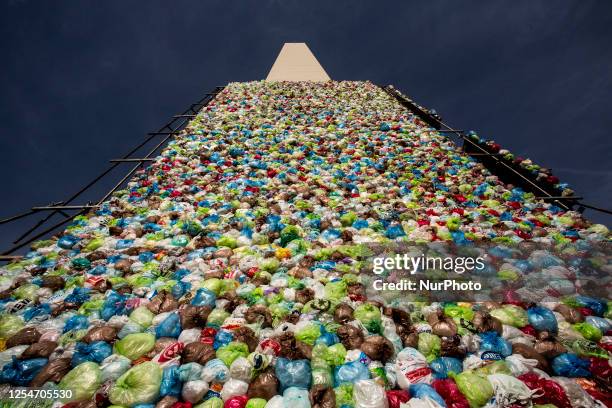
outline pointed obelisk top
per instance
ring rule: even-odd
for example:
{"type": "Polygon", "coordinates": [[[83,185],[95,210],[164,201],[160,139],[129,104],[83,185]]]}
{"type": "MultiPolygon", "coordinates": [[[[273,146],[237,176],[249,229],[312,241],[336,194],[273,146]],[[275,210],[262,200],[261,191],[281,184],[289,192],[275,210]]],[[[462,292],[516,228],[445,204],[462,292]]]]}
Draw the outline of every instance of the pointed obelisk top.
{"type": "Polygon", "coordinates": [[[330,78],[316,58],[305,43],[285,43],[282,48],[265,81],[309,81],[318,82],[329,81],[330,78]]]}

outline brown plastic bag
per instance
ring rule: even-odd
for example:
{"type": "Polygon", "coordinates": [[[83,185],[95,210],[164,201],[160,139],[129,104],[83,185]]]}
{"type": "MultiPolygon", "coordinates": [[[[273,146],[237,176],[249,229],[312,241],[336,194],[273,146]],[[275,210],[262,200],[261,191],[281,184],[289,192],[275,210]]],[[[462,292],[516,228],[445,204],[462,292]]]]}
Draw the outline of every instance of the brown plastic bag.
{"type": "Polygon", "coordinates": [[[43,340],[39,342],[32,344],[25,350],[20,357],[21,359],[42,358],[48,358],[51,353],[56,349],[58,345],[56,342],[43,340]]]}
{"type": "Polygon", "coordinates": [[[187,304],[189,305],[183,305],[178,311],[181,323],[181,326],[183,330],[195,328],[201,328],[205,327],[208,317],[212,310],[211,306],[197,306],[187,304]]]}
{"type": "Polygon", "coordinates": [[[337,334],[340,340],[347,350],[356,349],[360,347],[364,340],[363,334],[361,330],[349,324],[346,324],[337,329],[337,334]]]}
{"type": "Polygon", "coordinates": [[[47,382],[53,382],[57,383],[70,371],[71,365],[71,358],[60,358],[51,361],[46,365],[42,369],[35,377],[29,385],[31,387],[40,387],[47,382]]]}
{"type": "Polygon", "coordinates": [[[54,291],[61,289],[65,286],[65,282],[63,278],[60,276],[43,276],[42,278],[42,282],[41,286],[49,288],[53,290],[54,291]]]}
{"type": "Polygon", "coordinates": [[[41,335],[36,328],[32,327],[25,327],[9,338],[6,342],[6,348],[11,348],[20,345],[27,345],[32,344],[37,342],[41,335]]]}
{"type": "Polygon", "coordinates": [[[166,396],[156,403],[155,408],[171,408],[175,405],[174,404],[178,402],[178,398],[171,396],[166,396]]]}
{"type": "Polygon", "coordinates": [[[251,328],[245,326],[241,326],[233,330],[232,332],[234,336],[234,341],[246,343],[249,349],[249,352],[254,352],[260,342],[251,328]]]}
{"type": "Polygon", "coordinates": [[[254,398],[262,398],[268,400],[270,399],[278,393],[279,382],[273,370],[271,369],[267,369],[259,374],[250,384],[248,390],[247,395],[249,399],[254,398]]]}
{"type": "Polygon", "coordinates": [[[314,292],[311,288],[307,288],[296,291],[295,301],[302,304],[306,304],[310,300],[314,299],[314,292]]]}
{"type": "Polygon", "coordinates": [[[335,308],[334,315],[334,319],[337,323],[344,324],[348,323],[349,321],[353,320],[353,313],[354,311],[352,307],[347,304],[342,303],[335,308]]]}
{"type": "Polygon", "coordinates": [[[579,323],[584,321],[584,317],[580,311],[563,304],[559,304],[561,305],[556,306],[554,310],[562,315],[568,323],[573,324],[579,323]]]}
{"type": "Polygon", "coordinates": [[[518,354],[528,359],[533,359],[538,361],[537,369],[538,368],[545,371],[549,371],[549,365],[547,361],[541,354],[537,352],[535,348],[525,344],[516,342],[512,346],[512,350],[513,354],[518,354]]]}
{"type": "Polygon", "coordinates": [[[380,361],[384,363],[392,357],[394,353],[394,346],[389,340],[384,337],[378,335],[366,337],[362,344],[361,344],[360,348],[370,359],[380,361]]]}
{"type": "Polygon", "coordinates": [[[186,345],[182,353],[182,364],[190,363],[195,362],[201,365],[205,365],[209,361],[215,358],[215,351],[212,345],[198,342],[193,342],[186,345]]]}
{"type": "Polygon", "coordinates": [[[281,346],[280,356],[286,358],[294,360],[299,359],[311,359],[312,353],[312,347],[302,342],[295,339],[293,333],[289,332],[285,332],[280,336],[275,339],[281,346]]]}
{"type": "Polygon", "coordinates": [[[87,343],[98,341],[104,341],[108,343],[112,343],[116,338],[118,331],[116,328],[109,326],[102,326],[100,327],[95,327],[89,330],[82,340],[87,343]]]}
{"type": "Polygon", "coordinates": [[[178,308],[178,303],[171,294],[165,291],[162,291],[154,297],[146,306],[152,313],[157,314],[168,312],[172,311],[178,308]]]}
{"type": "MultiPolygon", "coordinates": [[[[465,358],[466,352],[465,348],[461,344],[461,338],[458,334],[454,336],[444,337],[441,338],[441,356],[449,357],[453,357],[461,359],[465,358]]],[[[416,340],[418,344],[418,336],[416,336],[416,340]]]]}
{"type": "Polygon", "coordinates": [[[245,319],[249,324],[256,323],[261,323],[262,328],[272,327],[272,316],[268,308],[263,305],[259,304],[250,307],[245,313],[245,319]]]}
{"type": "Polygon", "coordinates": [[[327,387],[321,384],[318,384],[313,386],[309,393],[309,397],[312,408],[336,408],[336,399],[334,391],[331,387],[327,387]]]}
{"type": "Polygon", "coordinates": [[[566,349],[562,344],[557,341],[546,331],[541,331],[543,332],[538,333],[538,339],[537,339],[534,347],[535,351],[539,353],[547,359],[552,359],[557,356],[568,351],[566,349]]]}
{"type": "Polygon", "coordinates": [[[503,331],[502,322],[498,319],[486,312],[478,311],[474,315],[472,322],[477,332],[482,333],[490,331],[494,331],[501,335],[503,331]]]}

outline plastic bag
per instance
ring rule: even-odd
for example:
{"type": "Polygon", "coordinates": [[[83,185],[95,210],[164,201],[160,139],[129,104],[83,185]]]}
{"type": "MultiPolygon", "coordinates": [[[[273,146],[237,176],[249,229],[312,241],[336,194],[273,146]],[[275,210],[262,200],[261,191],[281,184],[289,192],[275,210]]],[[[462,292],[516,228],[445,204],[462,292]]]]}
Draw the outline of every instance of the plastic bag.
{"type": "Polygon", "coordinates": [[[527,312],[529,324],[539,331],[547,331],[551,333],[557,333],[558,329],[557,321],[555,316],[553,312],[548,309],[544,307],[538,306],[528,308],[527,312]]]}
{"type": "Polygon", "coordinates": [[[485,377],[480,376],[468,371],[464,371],[462,374],[455,375],[451,373],[450,376],[455,382],[458,388],[468,401],[471,407],[482,407],[493,397],[494,393],[493,387],[485,377]]]}
{"type": "Polygon", "coordinates": [[[380,361],[384,363],[391,359],[395,353],[394,346],[389,340],[382,336],[375,335],[366,337],[364,341],[360,346],[360,348],[370,359],[380,361]]]}
{"type": "Polygon", "coordinates": [[[246,344],[239,342],[232,342],[227,345],[219,348],[216,353],[217,358],[221,360],[228,368],[238,357],[244,357],[248,356],[249,352],[248,347],[246,344]]]}
{"type": "Polygon", "coordinates": [[[443,398],[446,403],[447,408],[469,408],[469,404],[465,396],[461,393],[453,379],[441,379],[433,381],[432,386],[437,393],[443,398]]]}
{"type": "Polygon", "coordinates": [[[202,400],[202,399],[209,389],[209,386],[207,382],[202,380],[192,380],[184,383],[182,388],[181,395],[184,400],[190,403],[196,403],[202,400]]]}
{"type": "Polygon", "coordinates": [[[490,313],[491,315],[499,320],[504,324],[520,328],[526,326],[528,323],[528,319],[526,311],[521,308],[517,306],[511,305],[507,305],[501,308],[492,310],[490,313]]]}
{"type": "Polygon", "coordinates": [[[553,359],[551,366],[555,374],[559,376],[570,377],[590,377],[591,373],[589,369],[590,363],[588,360],[580,358],[574,354],[567,353],[563,353],[553,359]]]}
{"type": "Polygon", "coordinates": [[[596,327],[588,323],[584,322],[582,323],[578,323],[571,326],[588,340],[592,341],[597,342],[601,339],[602,335],[601,331],[596,327]]]}
{"type": "Polygon", "coordinates": [[[441,357],[434,360],[430,363],[430,367],[433,372],[433,379],[443,379],[447,378],[449,373],[453,371],[456,375],[463,371],[463,366],[462,362],[458,359],[451,357],[441,357]]]}
{"type": "Polygon", "coordinates": [[[432,400],[436,403],[443,407],[446,407],[446,403],[444,400],[430,385],[421,383],[422,384],[412,384],[409,389],[410,394],[412,398],[423,399],[428,399],[432,400]]]}
{"type": "Polygon", "coordinates": [[[155,402],[159,396],[160,389],[163,372],[161,368],[158,364],[151,362],[144,362],[131,368],[117,379],[117,380],[111,387],[109,391],[109,399],[113,404],[125,406],[131,406],[139,404],[146,404],[155,402]]]}
{"type": "Polygon", "coordinates": [[[150,333],[134,333],[136,334],[131,334],[116,342],[114,346],[115,352],[124,356],[131,360],[135,360],[151,351],[155,346],[155,336],[150,333]]]}
{"type": "Polygon", "coordinates": [[[171,366],[163,368],[162,378],[161,382],[159,395],[162,397],[169,396],[178,397],[181,395],[182,387],[182,383],[180,380],[178,366],[171,366]]]}
{"type": "Polygon", "coordinates": [[[504,357],[506,357],[512,354],[512,346],[504,339],[497,334],[497,332],[486,332],[479,335],[481,340],[480,345],[480,351],[492,351],[499,354],[504,357]]]}
{"type": "Polygon", "coordinates": [[[45,358],[40,358],[25,360],[18,360],[13,355],[12,362],[5,364],[0,375],[0,382],[5,383],[9,383],[18,386],[28,386],[30,383],[43,368],[47,364],[48,360],[45,358]]]}
{"type": "Polygon", "coordinates": [[[154,317],[154,315],[148,308],[144,306],[136,307],[129,316],[129,318],[140,326],[146,328],[150,326],[154,317]]]}
{"type": "Polygon", "coordinates": [[[255,377],[251,382],[248,389],[247,395],[250,399],[257,398],[268,400],[275,396],[278,392],[279,382],[273,370],[271,369],[267,369],[255,377]]]}
{"type": "Polygon", "coordinates": [[[0,338],[8,339],[22,329],[24,323],[21,317],[14,315],[8,314],[0,315],[0,338]]]}
{"type": "Polygon", "coordinates": [[[179,315],[176,313],[172,313],[163,320],[160,324],[155,327],[155,333],[157,338],[166,337],[174,338],[178,338],[181,332],[180,319],[179,315]]]}
{"type": "Polygon", "coordinates": [[[233,397],[242,395],[246,395],[249,387],[249,384],[244,381],[235,378],[231,378],[226,382],[225,382],[221,391],[221,398],[225,401],[233,397]]]}
{"type": "Polygon", "coordinates": [[[530,403],[532,394],[534,394],[523,382],[512,376],[504,374],[494,374],[487,377],[493,388],[494,392],[495,403],[500,407],[510,406],[513,404],[523,406],[530,403]]]}
{"type": "Polygon", "coordinates": [[[309,389],[311,384],[311,375],[310,360],[289,360],[285,358],[278,358],[275,365],[275,376],[279,379],[281,392],[290,387],[294,387],[306,389],[309,389]]]}
{"type": "Polygon", "coordinates": [[[397,355],[394,369],[399,387],[404,390],[408,389],[411,384],[420,383],[431,383],[432,379],[432,371],[428,366],[426,358],[420,352],[413,348],[408,347],[405,348],[397,355]]]}
{"type": "Polygon", "coordinates": [[[360,361],[359,360],[355,360],[342,365],[335,368],[334,373],[334,382],[336,386],[345,383],[356,383],[357,381],[370,379],[370,372],[367,366],[360,361]]]}
{"type": "Polygon", "coordinates": [[[380,310],[375,306],[369,303],[365,303],[355,308],[353,314],[354,318],[360,321],[364,326],[370,333],[381,333],[381,325],[382,323],[380,310]]]}
{"type": "Polygon", "coordinates": [[[426,358],[427,362],[430,362],[440,356],[441,348],[441,341],[439,337],[430,333],[424,332],[418,334],[418,349],[426,358]]]}
{"type": "Polygon", "coordinates": [[[100,364],[104,359],[112,354],[112,349],[110,345],[103,341],[97,341],[89,344],[77,342],[75,347],[75,351],[72,357],[72,364],[74,367],[86,361],[92,361],[100,364]]]}
{"type": "Polygon", "coordinates": [[[77,366],[65,375],[59,383],[58,386],[60,390],[71,390],[71,396],[62,400],[63,402],[80,401],[86,400],[92,397],[102,383],[102,374],[98,364],[91,362],[86,362],[77,366]]]}
{"type": "Polygon", "coordinates": [[[131,365],[131,361],[126,357],[116,354],[111,354],[102,361],[100,365],[102,382],[109,380],[115,380],[118,378],[129,369],[131,365]]]}

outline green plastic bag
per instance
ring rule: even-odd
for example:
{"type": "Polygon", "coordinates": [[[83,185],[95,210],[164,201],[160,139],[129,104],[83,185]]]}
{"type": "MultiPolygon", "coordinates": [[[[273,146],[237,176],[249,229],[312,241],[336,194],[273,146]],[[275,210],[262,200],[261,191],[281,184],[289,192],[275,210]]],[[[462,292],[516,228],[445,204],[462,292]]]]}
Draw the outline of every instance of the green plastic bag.
{"type": "Polygon", "coordinates": [[[468,371],[465,371],[457,375],[453,372],[449,373],[449,376],[454,379],[461,393],[465,396],[469,403],[471,408],[477,408],[482,407],[487,404],[494,394],[494,391],[492,386],[487,379],[472,372],[468,371]]]}
{"type": "Polygon", "coordinates": [[[444,307],[444,314],[449,317],[454,318],[463,319],[471,321],[474,316],[474,311],[470,308],[465,306],[461,306],[450,304],[444,307]]]}
{"type": "MultiPolygon", "coordinates": [[[[224,406],[223,400],[217,397],[212,397],[199,404],[194,406],[193,408],[223,408],[224,406]]],[[[248,401],[247,403],[247,408],[248,406],[248,401]]],[[[251,401],[250,399],[249,402],[251,401]]]]}
{"type": "Polygon", "coordinates": [[[264,408],[267,402],[265,399],[259,398],[253,398],[249,399],[245,407],[246,408],[264,408]]]}
{"type": "Polygon", "coordinates": [[[575,330],[579,332],[585,339],[597,342],[602,338],[602,334],[600,329],[587,323],[583,322],[584,323],[577,323],[572,326],[575,330]]]}
{"type": "Polygon", "coordinates": [[[528,323],[528,319],[527,312],[523,309],[517,306],[511,305],[505,305],[503,308],[495,309],[490,312],[491,316],[495,317],[498,319],[504,324],[519,328],[525,327],[528,323]]]}
{"type": "Polygon", "coordinates": [[[151,333],[134,333],[126,336],[122,339],[116,342],[114,347],[117,354],[121,354],[131,360],[135,360],[148,353],[155,347],[155,336],[151,333]]]}
{"type": "Polygon", "coordinates": [[[381,314],[379,309],[373,305],[368,303],[366,303],[359,306],[355,309],[353,314],[354,318],[360,321],[366,328],[370,333],[380,333],[381,329],[381,314]]]}
{"type": "Polygon", "coordinates": [[[477,374],[485,377],[489,375],[500,374],[513,375],[512,372],[504,360],[499,360],[492,363],[483,366],[473,371],[477,374]]]}
{"type": "Polygon", "coordinates": [[[311,323],[306,325],[298,331],[295,332],[295,338],[300,341],[309,345],[313,345],[317,339],[321,335],[320,330],[320,325],[313,323],[311,323]]]}
{"type": "Polygon", "coordinates": [[[223,361],[228,368],[235,360],[240,357],[244,357],[246,358],[249,354],[248,346],[244,343],[240,342],[231,342],[225,346],[218,348],[216,354],[217,358],[223,361]]]}
{"type": "Polygon", "coordinates": [[[129,317],[133,321],[137,323],[142,327],[146,328],[150,326],[155,315],[145,306],[141,306],[133,310],[129,317]]]}
{"type": "Polygon", "coordinates": [[[338,281],[334,282],[328,282],[325,286],[325,295],[327,299],[339,300],[347,295],[347,286],[346,282],[342,281],[338,281]]]}
{"type": "Polygon", "coordinates": [[[423,332],[418,334],[418,349],[426,358],[428,363],[430,363],[434,360],[440,356],[441,346],[441,342],[440,338],[436,335],[427,332],[423,332]]]}
{"type": "Polygon", "coordinates": [[[150,361],[134,366],[118,378],[114,385],[109,389],[109,398],[112,404],[127,406],[131,406],[139,404],[149,404],[155,402],[158,398],[161,384],[163,369],[156,363],[150,361]]]}
{"type": "Polygon", "coordinates": [[[353,384],[349,383],[344,383],[333,389],[335,393],[336,399],[336,406],[338,407],[347,406],[352,407],[354,406],[353,391],[353,384]]]}
{"type": "Polygon", "coordinates": [[[345,346],[341,343],[337,343],[328,347],[326,351],[325,359],[328,364],[332,366],[338,366],[344,364],[347,352],[345,346]]]}
{"type": "Polygon", "coordinates": [[[608,352],[601,348],[594,342],[589,340],[583,339],[579,339],[571,342],[570,348],[578,355],[582,357],[593,357],[605,359],[609,359],[608,352]]]}
{"type": "Polygon", "coordinates": [[[222,325],[226,318],[230,316],[230,313],[229,313],[223,309],[217,308],[216,307],[209,315],[207,321],[207,326],[219,327],[222,325]]]}
{"type": "Polygon", "coordinates": [[[21,317],[14,315],[7,314],[0,317],[0,338],[7,339],[15,334],[24,327],[24,323],[21,317]]]}
{"type": "Polygon", "coordinates": [[[83,250],[85,252],[90,252],[94,251],[99,248],[104,244],[104,239],[102,238],[94,238],[87,244],[83,250]]]}
{"type": "Polygon", "coordinates": [[[205,288],[213,292],[218,296],[220,293],[223,286],[222,280],[218,278],[211,278],[204,281],[200,287],[205,288]]]}
{"type": "Polygon", "coordinates": [[[91,398],[102,383],[102,374],[98,364],[91,362],[85,362],[75,367],[63,377],[58,386],[60,390],[68,390],[72,391],[71,397],[61,400],[65,403],[75,401],[83,401],[91,398]]]}
{"type": "Polygon", "coordinates": [[[26,284],[20,286],[13,291],[13,296],[18,299],[29,299],[35,301],[38,299],[37,293],[39,286],[32,284],[26,284]]]}

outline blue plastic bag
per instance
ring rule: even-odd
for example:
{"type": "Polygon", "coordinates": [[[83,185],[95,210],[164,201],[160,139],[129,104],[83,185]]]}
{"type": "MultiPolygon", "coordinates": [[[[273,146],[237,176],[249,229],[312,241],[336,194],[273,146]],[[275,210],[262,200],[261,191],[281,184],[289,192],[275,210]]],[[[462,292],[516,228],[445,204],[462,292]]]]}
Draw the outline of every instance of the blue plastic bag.
{"type": "Polygon", "coordinates": [[[77,341],[71,363],[72,367],[75,367],[80,364],[85,362],[92,361],[100,364],[104,359],[112,354],[112,347],[107,343],[103,341],[97,341],[89,344],[78,342],[77,341]]]}
{"type": "Polygon", "coordinates": [[[570,353],[563,353],[553,359],[552,366],[553,371],[556,375],[566,377],[591,377],[590,369],[590,361],[581,358],[574,354],[570,353]]]}
{"type": "Polygon", "coordinates": [[[43,358],[39,358],[24,360],[18,360],[14,355],[11,362],[5,365],[0,373],[0,383],[6,383],[18,386],[28,386],[29,384],[38,373],[47,363],[49,359],[43,358]]]}
{"type": "Polygon", "coordinates": [[[291,360],[284,358],[278,358],[275,367],[275,373],[280,383],[281,392],[290,387],[295,387],[309,390],[311,383],[311,369],[309,360],[291,360]]]}
{"type": "Polygon", "coordinates": [[[415,398],[422,399],[428,398],[434,401],[443,407],[447,406],[443,398],[436,392],[434,388],[427,384],[419,383],[415,384],[410,384],[409,391],[411,398],[415,398]]]}
{"type": "Polygon", "coordinates": [[[588,308],[592,310],[597,316],[603,316],[607,310],[607,303],[597,299],[590,297],[580,295],[576,297],[576,301],[583,306],[588,308]]]}
{"type": "Polygon", "coordinates": [[[182,385],[179,374],[179,368],[175,366],[163,368],[163,372],[162,379],[160,389],[160,397],[171,396],[178,397],[181,395],[182,385]]]}
{"type": "Polygon", "coordinates": [[[430,362],[430,367],[433,371],[433,377],[436,379],[443,379],[448,378],[448,373],[453,372],[459,375],[463,369],[463,365],[462,361],[456,358],[450,357],[440,357],[430,362]]]}
{"type": "Polygon", "coordinates": [[[116,292],[111,291],[107,296],[101,310],[100,314],[101,318],[107,321],[114,315],[124,315],[128,314],[128,310],[125,305],[126,297],[116,292]]]}
{"type": "Polygon", "coordinates": [[[181,328],[180,319],[179,315],[176,313],[172,313],[158,325],[155,329],[155,333],[157,338],[165,337],[178,338],[182,330],[181,328]]]}
{"type": "Polygon", "coordinates": [[[216,350],[221,347],[228,345],[229,343],[233,341],[234,337],[232,333],[230,331],[221,329],[216,333],[213,344],[213,348],[216,350]]]}
{"type": "Polygon", "coordinates": [[[213,308],[215,307],[216,297],[215,293],[210,290],[206,288],[201,288],[197,290],[196,294],[191,302],[192,305],[199,306],[209,306],[213,308]]]}
{"type": "Polygon", "coordinates": [[[528,308],[527,312],[529,324],[534,327],[538,331],[547,331],[551,333],[556,334],[558,330],[557,320],[553,312],[548,309],[544,307],[538,306],[528,308]]]}
{"type": "Polygon", "coordinates": [[[605,335],[607,332],[612,330],[612,325],[608,319],[603,318],[596,316],[588,316],[586,317],[585,318],[585,322],[597,328],[605,335]]]}
{"type": "Polygon", "coordinates": [[[66,321],[63,330],[63,334],[71,330],[78,330],[87,329],[89,326],[89,321],[87,317],[82,315],[74,315],[66,321]]]}
{"type": "Polygon", "coordinates": [[[479,334],[480,338],[481,338],[480,351],[492,351],[500,354],[504,357],[507,357],[512,354],[512,345],[503,338],[499,336],[497,332],[491,331],[479,334]]]}
{"type": "Polygon", "coordinates": [[[355,383],[356,381],[368,379],[370,378],[370,372],[367,366],[358,360],[350,362],[334,368],[334,382],[336,387],[343,383],[355,383]]]}

